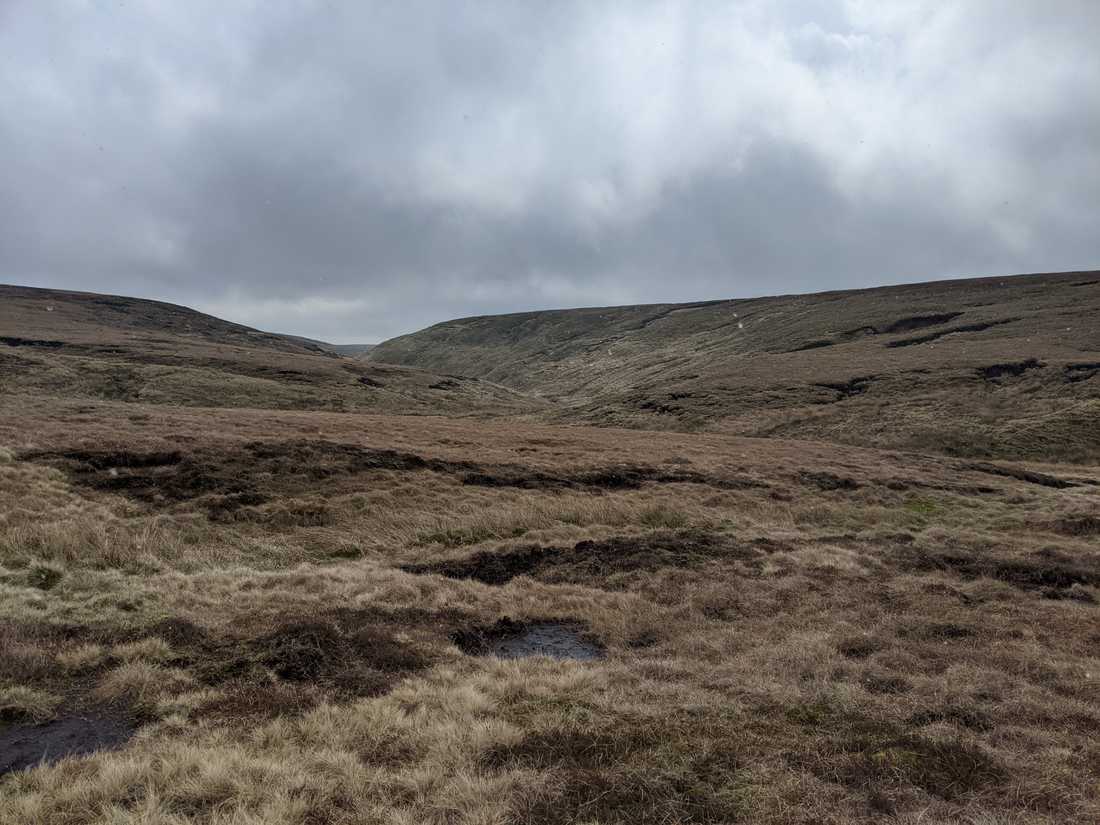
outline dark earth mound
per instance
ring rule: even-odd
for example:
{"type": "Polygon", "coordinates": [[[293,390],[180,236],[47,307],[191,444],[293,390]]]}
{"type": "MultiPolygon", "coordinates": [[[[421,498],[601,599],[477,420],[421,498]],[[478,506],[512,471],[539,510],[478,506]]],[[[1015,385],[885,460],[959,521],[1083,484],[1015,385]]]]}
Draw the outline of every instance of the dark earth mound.
{"type": "Polygon", "coordinates": [[[1090,595],[1079,587],[1100,587],[1100,564],[1094,559],[1075,560],[1038,553],[1023,559],[994,559],[979,554],[944,551],[937,552],[918,548],[907,548],[903,555],[905,568],[916,571],[948,571],[967,579],[987,577],[1009,584],[1021,590],[1038,592],[1046,598],[1091,601],[1090,595]]]}
{"type": "Polygon", "coordinates": [[[380,695],[411,674],[431,666],[433,660],[417,646],[395,638],[403,630],[437,625],[445,629],[458,624],[458,619],[440,614],[402,614],[368,610],[340,610],[309,618],[288,618],[274,625],[254,630],[238,629],[233,635],[211,636],[182,649],[182,654],[204,683],[222,688],[229,696],[222,704],[258,705],[270,700],[276,710],[306,706],[321,698],[338,699],[380,695]]]}
{"type": "Polygon", "coordinates": [[[1044,368],[1045,364],[1033,358],[1018,362],[994,364],[977,368],[978,374],[987,380],[994,380],[1006,377],[1018,377],[1030,370],[1044,368]]]}
{"type": "Polygon", "coordinates": [[[729,476],[710,476],[690,471],[624,465],[552,474],[515,466],[487,468],[463,476],[463,484],[487,487],[512,487],[526,489],[583,489],[588,488],[610,490],[637,489],[647,482],[662,483],[694,483],[721,489],[738,489],[767,488],[767,484],[754,478],[729,476]]]}
{"type": "Polygon", "coordinates": [[[852,342],[868,336],[899,334],[944,324],[961,316],[963,312],[948,312],[935,314],[904,317],[888,323],[875,326],[863,326],[847,330],[831,338],[811,340],[786,352],[800,352],[852,342]]]}
{"type": "Polygon", "coordinates": [[[210,510],[230,510],[267,501],[273,494],[309,491],[328,480],[379,470],[456,472],[473,466],[425,459],[415,454],[383,449],[374,449],[324,441],[286,441],[282,442],[257,442],[197,450],[184,454],[177,451],[134,452],[122,450],[82,449],[63,451],[31,451],[21,457],[26,460],[53,464],[65,469],[76,483],[95,489],[118,493],[153,505],[190,501],[205,497],[220,497],[207,503],[210,510]]]}
{"type": "Polygon", "coordinates": [[[690,471],[628,466],[580,469],[554,474],[518,465],[479,465],[472,462],[426,458],[413,453],[319,440],[253,442],[190,450],[154,450],[142,452],[118,449],[87,448],[64,450],[34,450],[21,454],[20,459],[47,464],[64,470],[75,484],[91,489],[120,494],[149,505],[167,507],[184,503],[198,504],[212,520],[264,520],[276,526],[315,526],[326,522],[323,505],[298,502],[291,511],[258,511],[250,510],[280,497],[329,492],[367,472],[432,472],[460,477],[463,485],[533,489],[575,489],[608,490],[634,489],[645,483],[697,483],[725,490],[767,487],[762,481],[738,476],[712,477],[690,471]]]}
{"type": "Polygon", "coordinates": [[[1006,478],[1010,478],[1056,489],[1064,489],[1079,486],[1077,482],[1064,479],[1038,472],[1015,467],[1008,467],[982,462],[964,465],[962,469],[974,471],[1006,478]]]}
{"type": "Polygon", "coordinates": [[[1100,362],[1094,363],[1081,363],[1069,364],[1065,366],[1066,381],[1073,383],[1088,380],[1100,374],[1100,362]]]}
{"type": "Polygon", "coordinates": [[[1018,318],[1003,319],[958,326],[945,330],[916,337],[891,341],[885,345],[890,348],[895,348],[919,345],[932,342],[949,335],[967,333],[981,332],[997,326],[1001,326],[1015,322],[1018,318]]]}
{"type": "Polygon", "coordinates": [[[636,536],[621,536],[599,541],[580,541],[571,548],[560,548],[531,545],[497,552],[481,551],[466,558],[402,567],[403,571],[418,574],[437,574],[456,579],[470,579],[493,585],[503,585],[517,576],[526,575],[548,583],[567,583],[607,587],[614,576],[638,572],[650,572],[664,568],[696,567],[712,560],[752,562],[762,555],[762,551],[740,544],[729,535],[686,530],[673,532],[663,531],[636,536]]]}
{"type": "Polygon", "coordinates": [[[52,349],[56,349],[64,346],[64,342],[51,340],[25,339],[27,338],[0,336],[0,343],[12,347],[30,347],[52,349]]]}
{"type": "Polygon", "coordinates": [[[799,474],[798,479],[803,483],[825,491],[852,491],[858,489],[861,485],[853,479],[828,472],[819,472],[807,471],[799,474]]]}

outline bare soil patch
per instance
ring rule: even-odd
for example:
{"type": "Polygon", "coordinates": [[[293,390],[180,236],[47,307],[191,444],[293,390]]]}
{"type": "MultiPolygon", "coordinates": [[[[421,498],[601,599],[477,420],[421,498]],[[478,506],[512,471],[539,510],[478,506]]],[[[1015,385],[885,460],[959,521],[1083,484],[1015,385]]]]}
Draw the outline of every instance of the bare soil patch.
{"type": "Polygon", "coordinates": [[[77,756],[120,747],[132,737],[136,730],[132,722],[121,716],[90,712],[86,714],[68,716],[40,725],[18,725],[0,730],[0,775],[42,764],[52,764],[70,756],[77,756]]]}
{"type": "Polygon", "coordinates": [[[153,506],[167,507],[182,503],[199,504],[213,520],[265,520],[277,526],[323,524],[327,516],[304,503],[305,511],[257,513],[248,509],[269,503],[273,498],[335,490],[350,480],[375,471],[432,472],[460,477],[463,485],[548,490],[583,489],[612,490],[636,489],[646,483],[698,483],[721,489],[749,489],[767,487],[764,482],[748,477],[730,476],[714,477],[691,471],[622,465],[551,473],[518,465],[479,465],[472,462],[440,460],[398,450],[370,448],[322,440],[258,441],[243,444],[196,448],[189,451],[83,448],[57,451],[29,450],[19,458],[60,467],[80,487],[120,494],[153,506]]]}
{"type": "Polygon", "coordinates": [[[181,647],[181,660],[203,683],[220,688],[226,696],[205,709],[219,715],[261,714],[266,716],[296,714],[322,700],[335,701],[383,694],[409,675],[429,668],[436,660],[426,646],[397,639],[397,635],[412,633],[437,639],[442,645],[448,630],[468,620],[457,613],[435,613],[424,611],[334,610],[311,617],[288,616],[269,625],[247,626],[226,634],[206,636],[181,647]]]}
{"type": "MultiPolygon", "coordinates": [[[[214,520],[259,518],[246,510],[280,497],[337,488],[341,482],[369,472],[388,470],[402,472],[430,471],[452,473],[471,469],[476,465],[427,459],[412,453],[329,442],[298,440],[196,448],[186,452],[79,449],[60,451],[32,451],[22,455],[23,459],[61,467],[78,486],[122,495],[153,506],[166,507],[182,503],[198,505],[214,520]]],[[[323,513],[270,513],[273,521],[297,524],[324,523],[323,513]]]]}
{"type": "Polygon", "coordinates": [[[829,472],[806,471],[799,474],[798,479],[805,484],[813,486],[825,491],[852,491],[860,488],[860,484],[856,480],[829,472]]]}
{"type": "Polygon", "coordinates": [[[1066,381],[1073,383],[1088,380],[1100,374],[1100,362],[1090,362],[1086,363],[1081,363],[1067,364],[1065,368],[1066,381]]]}
{"type": "Polygon", "coordinates": [[[19,337],[4,336],[0,338],[0,343],[12,347],[29,347],[47,349],[56,349],[64,346],[64,342],[53,340],[30,339],[19,337]]]}
{"type": "Polygon", "coordinates": [[[1023,361],[994,364],[977,368],[977,372],[982,378],[992,381],[1007,377],[1018,377],[1031,370],[1044,368],[1045,364],[1034,358],[1030,358],[1023,361]]]}
{"type": "Polygon", "coordinates": [[[893,334],[909,332],[946,323],[960,317],[963,313],[958,311],[942,313],[913,316],[899,319],[876,330],[880,334],[893,334]]]}
{"type": "Polygon", "coordinates": [[[908,347],[932,342],[949,335],[984,331],[994,327],[1010,324],[1019,318],[1008,318],[993,321],[977,323],[959,326],[921,336],[887,342],[886,346],[890,348],[908,347]]]}
{"type": "Polygon", "coordinates": [[[962,469],[979,472],[991,475],[1014,479],[1042,486],[1058,489],[1065,489],[1078,486],[1077,482],[1017,467],[1010,467],[982,462],[964,465],[962,469]]]}
{"type": "Polygon", "coordinates": [[[625,465],[556,473],[548,473],[515,466],[488,468],[463,475],[463,483],[474,486],[553,490],[582,489],[626,490],[639,488],[648,482],[661,484],[678,483],[700,484],[720,489],[760,489],[768,486],[765,482],[746,476],[715,476],[692,471],[662,469],[650,467],[625,465]]]}
{"type": "Polygon", "coordinates": [[[834,403],[866,393],[870,386],[875,376],[853,378],[844,382],[831,382],[817,383],[812,386],[833,391],[837,394],[833,399],[819,403],[834,403]]]}
{"type": "Polygon", "coordinates": [[[898,334],[941,325],[961,316],[963,312],[942,313],[904,317],[888,323],[875,326],[863,326],[847,330],[832,338],[812,340],[796,347],[787,352],[799,352],[853,342],[868,336],[898,334]]]}
{"type": "Polygon", "coordinates": [[[583,540],[570,548],[530,545],[502,551],[480,551],[464,559],[403,566],[404,571],[417,574],[433,573],[456,579],[471,579],[492,585],[502,585],[523,574],[548,583],[567,583],[606,587],[613,586],[612,578],[625,574],[650,572],[667,567],[683,568],[696,567],[713,560],[753,562],[765,554],[756,548],[739,543],[731,535],[685,530],[681,531],[662,531],[636,536],[623,536],[602,540],[583,540]]]}

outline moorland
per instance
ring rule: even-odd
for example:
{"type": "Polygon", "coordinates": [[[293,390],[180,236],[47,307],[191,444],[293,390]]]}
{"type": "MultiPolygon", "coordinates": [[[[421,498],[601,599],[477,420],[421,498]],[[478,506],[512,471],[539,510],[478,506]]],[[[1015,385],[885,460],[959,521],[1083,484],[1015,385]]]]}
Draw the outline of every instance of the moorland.
{"type": "Polygon", "coordinates": [[[0,823],[797,823],[1095,823],[1100,817],[1100,272],[953,281],[805,296],[532,313],[451,321],[365,350],[336,351],[317,342],[250,329],[170,304],[85,293],[0,286],[0,823]]]}

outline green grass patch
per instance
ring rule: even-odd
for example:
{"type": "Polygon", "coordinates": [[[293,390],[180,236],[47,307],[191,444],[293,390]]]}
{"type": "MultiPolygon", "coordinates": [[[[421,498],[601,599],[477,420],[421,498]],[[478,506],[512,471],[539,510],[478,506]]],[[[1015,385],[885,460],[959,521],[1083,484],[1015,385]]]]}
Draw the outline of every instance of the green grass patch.
{"type": "Polygon", "coordinates": [[[647,527],[654,529],[663,528],[676,529],[685,527],[688,523],[688,517],[684,512],[661,505],[657,505],[642,512],[640,516],[640,522],[647,527]]]}
{"type": "Polygon", "coordinates": [[[487,540],[501,538],[496,531],[483,527],[473,527],[469,528],[452,528],[421,532],[417,537],[417,543],[421,545],[441,544],[447,547],[456,547],[477,544],[487,540]]]}
{"type": "Polygon", "coordinates": [[[905,502],[903,506],[906,511],[915,515],[928,516],[933,515],[941,511],[942,507],[940,504],[932,500],[924,498],[913,498],[905,502]]]}

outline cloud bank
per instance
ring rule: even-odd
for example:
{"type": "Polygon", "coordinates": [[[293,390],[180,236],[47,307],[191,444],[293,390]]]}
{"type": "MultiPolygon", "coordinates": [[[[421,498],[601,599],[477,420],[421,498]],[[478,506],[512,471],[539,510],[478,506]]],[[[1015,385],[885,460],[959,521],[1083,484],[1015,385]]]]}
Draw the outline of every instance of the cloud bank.
{"type": "Polygon", "coordinates": [[[550,307],[752,296],[950,277],[1100,267],[1100,5],[1093,0],[941,2],[856,0],[541,3],[289,0],[267,2],[0,0],[0,281],[137,295],[176,301],[256,326],[337,341],[375,341],[457,316],[550,307]]]}

